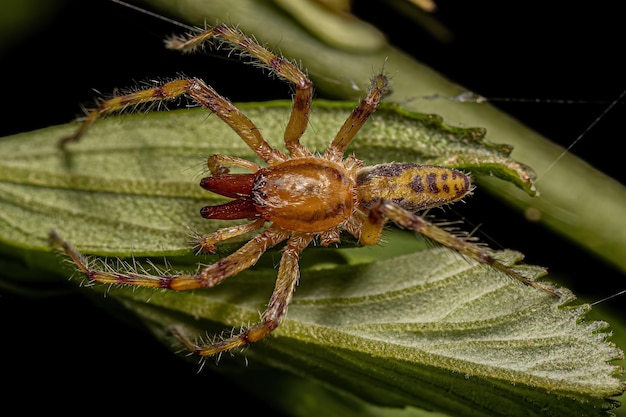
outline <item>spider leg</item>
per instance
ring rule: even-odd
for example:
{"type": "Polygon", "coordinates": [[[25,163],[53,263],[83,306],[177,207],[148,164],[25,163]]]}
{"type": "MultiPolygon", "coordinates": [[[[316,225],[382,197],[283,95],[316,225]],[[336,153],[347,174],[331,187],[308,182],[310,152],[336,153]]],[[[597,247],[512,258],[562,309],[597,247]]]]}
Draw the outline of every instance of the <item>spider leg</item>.
{"type": "Polygon", "coordinates": [[[219,229],[215,232],[197,237],[196,242],[196,247],[198,248],[198,252],[214,252],[217,243],[243,234],[251,232],[260,228],[265,224],[265,219],[260,219],[253,222],[219,229]]]}
{"type": "Polygon", "coordinates": [[[313,240],[312,236],[304,235],[296,235],[288,241],[281,258],[276,284],[267,308],[262,317],[262,321],[249,327],[238,334],[212,343],[200,345],[194,343],[181,333],[177,331],[177,336],[187,347],[190,351],[204,357],[214,355],[261,340],[279,326],[287,312],[287,308],[292,298],[299,279],[299,254],[313,240]]]}
{"type": "Polygon", "coordinates": [[[58,144],[63,149],[68,142],[77,142],[85,132],[101,115],[118,112],[130,107],[146,103],[153,102],[172,100],[186,93],[190,82],[189,80],[175,80],[154,88],[145,89],[122,95],[111,98],[100,103],[98,107],[90,112],[77,131],[73,135],[63,138],[58,144]]]}
{"type": "Polygon", "coordinates": [[[454,235],[419,216],[389,201],[382,200],[370,210],[368,217],[364,222],[361,237],[361,242],[368,245],[376,244],[380,239],[383,227],[387,220],[391,220],[400,226],[417,232],[480,263],[488,265],[527,285],[537,288],[559,298],[560,294],[556,288],[525,278],[517,272],[492,257],[488,250],[470,241],[454,235]]]}
{"type": "Polygon", "coordinates": [[[309,78],[294,64],[282,57],[276,55],[239,31],[224,24],[221,24],[198,34],[172,38],[166,40],[166,48],[187,52],[192,51],[208,41],[216,37],[228,42],[233,47],[255,58],[264,66],[281,79],[293,84],[296,89],[293,108],[284,135],[285,146],[292,156],[298,157],[311,155],[309,151],[300,144],[299,140],[307,126],[310,112],[313,93],[313,85],[309,78]]]}
{"type": "Polygon", "coordinates": [[[349,117],[344,123],[333,140],[326,154],[328,156],[334,155],[341,156],[349,144],[367,120],[376,109],[383,97],[390,93],[390,89],[388,86],[388,80],[386,76],[382,74],[378,74],[372,81],[366,96],[353,111],[349,117]]]}
{"type": "Polygon", "coordinates": [[[209,109],[232,128],[257,155],[267,163],[274,163],[283,161],[287,158],[279,151],[272,148],[263,138],[258,128],[240,111],[229,101],[201,80],[196,78],[174,80],[157,87],[142,90],[112,98],[103,102],[88,115],[86,119],[74,134],[61,140],[59,144],[62,149],[69,142],[77,142],[89,126],[101,115],[120,111],[130,106],[135,106],[149,102],[155,102],[174,99],[185,94],[209,109]]]}
{"type": "Polygon", "coordinates": [[[230,170],[226,167],[237,167],[246,169],[252,172],[258,171],[261,167],[255,163],[241,158],[226,155],[216,154],[208,157],[207,164],[210,171],[213,175],[229,174],[230,170]]]}
{"type": "Polygon", "coordinates": [[[281,162],[287,159],[281,152],[272,148],[263,138],[259,130],[250,119],[246,116],[227,99],[222,96],[211,87],[199,79],[193,78],[187,90],[188,95],[193,99],[210,110],[223,121],[230,126],[247,145],[262,159],[269,164],[273,164],[281,162]]]}
{"type": "Polygon", "coordinates": [[[89,280],[109,284],[116,284],[169,289],[176,290],[188,290],[215,286],[230,277],[254,265],[267,249],[289,238],[290,232],[277,227],[270,227],[264,232],[254,237],[234,253],[202,269],[196,274],[152,275],[134,271],[114,271],[106,268],[102,270],[92,269],[84,256],[74,249],[55,232],[51,232],[50,237],[51,242],[59,245],[75,264],[78,268],[89,280]]]}

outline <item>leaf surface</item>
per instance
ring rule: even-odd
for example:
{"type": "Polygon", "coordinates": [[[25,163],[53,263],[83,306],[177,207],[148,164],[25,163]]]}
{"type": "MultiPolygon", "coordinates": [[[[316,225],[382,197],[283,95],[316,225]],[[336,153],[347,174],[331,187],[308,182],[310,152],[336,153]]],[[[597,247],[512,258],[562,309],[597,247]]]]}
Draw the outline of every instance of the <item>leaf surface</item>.
{"type": "MultiPolygon", "coordinates": [[[[302,255],[302,279],[284,324],[268,339],[245,350],[250,361],[306,377],[381,407],[415,407],[462,414],[471,410],[478,415],[541,415],[547,409],[552,415],[565,415],[575,407],[593,415],[616,405],[605,398],[619,394],[624,389],[611,362],[622,352],[606,340],[605,322],[585,322],[586,306],[566,306],[571,296],[558,300],[442,248],[426,245],[411,233],[389,230],[381,247],[310,248],[302,255]]],[[[250,150],[217,118],[199,109],[109,118],[98,122],[81,141],[64,154],[56,146],[58,139],[74,131],[75,123],[6,138],[0,141],[0,207],[2,251],[9,272],[2,285],[32,289],[68,274],[48,248],[47,233],[54,228],[81,251],[94,255],[126,258],[133,269],[145,264],[145,257],[167,269],[194,269],[196,262],[209,263],[235,250],[239,242],[222,245],[216,255],[195,256],[189,246],[189,231],[212,231],[227,223],[203,220],[197,213],[200,207],[222,201],[198,186],[206,155],[219,153],[255,159],[250,150]],[[14,258],[29,266],[28,274],[14,258]]],[[[94,285],[82,290],[118,303],[141,318],[159,339],[177,351],[180,347],[168,331],[171,325],[183,326],[188,332],[200,336],[256,321],[273,288],[279,251],[269,251],[255,267],[212,289],[181,293],[94,285]]],[[[475,172],[485,169],[532,192],[532,172],[507,156],[510,149],[484,141],[481,129],[461,129],[448,126],[435,117],[407,113],[393,106],[382,106],[349,149],[370,164],[395,160],[441,164],[475,172]]],[[[310,129],[302,141],[313,150],[323,151],[354,104],[320,103],[315,107],[310,129]]],[[[289,115],[290,102],[248,104],[240,108],[259,126],[270,143],[278,144],[289,115]]],[[[520,263],[520,254],[506,250],[497,254],[506,263],[520,263]]],[[[526,276],[540,277],[544,269],[518,264],[526,276]]]]}
{"type": "MultiPolygon", "coordinates": [[[[78,125],[72,124],[5,138],[2,142],[3,155],[12,155],[0,164],[0,185],[5,206],[2,214],[6,226],[1,235],[5,241],[18,245],[47,246],[47,230],[57,229],[83,250],[107,253],[144,255],[154,252],[188,250],[189,230],[208,231],[224,226],[224,221],[205,221],[197,213],[202,206],[216,203],[225,199],[200,189],[198,182],[205,170],[207,156],[218,153],[260,161],[237,135],[216,117],[207,117],[208,111],[197,109],[164,113],[138,114],[100,120],[78,144],[70,147],[66,155],[57,146],[58,140],[74,131],[78,125]],[[109,229],[116,229],[112,237],[109,229]]],[[[532,171],[507,157],[510,149],[484,141],[482,129],[463,129],[446,126],[438,117],[405,112],[394,106],[383,106],[364,129],[348,152],[355,152],[368,164],[396,161],[415,162],[455,167],[476,172],[487,169],[491,174],[510,181],[532,193],[532,171]]],[[[325,149],[353,107],[353,103],[318,103],[315,108],[310,128],[302,140],[310,149],[321,152],[325,149]]],[[[290,110],[290,101],[240,106],[259,127],[269,142],[278,147],[290,110]]]]}

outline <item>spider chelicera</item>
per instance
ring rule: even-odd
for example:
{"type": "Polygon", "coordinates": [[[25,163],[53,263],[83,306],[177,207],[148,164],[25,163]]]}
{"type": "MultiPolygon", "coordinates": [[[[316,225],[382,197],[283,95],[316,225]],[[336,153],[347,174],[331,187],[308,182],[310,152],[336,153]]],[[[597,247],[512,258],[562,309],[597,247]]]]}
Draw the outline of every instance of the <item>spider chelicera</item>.
{"type": "Polygon", "coordinates": [[[253,123],[230,102],[198,78],[180,79],[106,100],[90,113],[74,135],[60,141],[63,148],[69,142],[76,141],[100,115],[117,112],[129,106],[172,99],[185,95],[209,109],[232,128],[241,138],[268,166],[262,167],[251,161],[224,155],[213,155],[208,158],[208,168],[211,174],[199,183],[204,189],[232,199],[225,204],[203,207],[199,212],[206,219],[249,219],[249,223],[224,228],[197,238],[199,252],[212,252],[218,242],[269,226],[253,237],[237,251],[194,274],[150,275],[143,273],[91,269],[83,256],[52,231],[51,240],[62,247],[79,269],[92,282],[184,290],[212,287],[255,264],[267,249],[285,241],[274,290],[260,322],[234,335],[206,344],[196,344],[181,334],[177,335],[191,351],[201,356],[211,356],[261,340],[279,326],[285,316],[299,278],[299,254],[314,241],[326,246],[338,242],[342,231],[350,233],[364,245],[378,245],[385,223],[390,220],[401,227],[415,231],[482,264],[486,264],[526,284],[558,296],[557,289],[528,279],[495,259],[487,248],[438,227],[415,212],[459,201],[472,192],[470,176],[455,169],[411,163],[387,163],[368,167],[353,155],[343,157],[346,148],[389,90],[387,77],[381,73],[375,76],[365,97],[353,111],[323,154],[315,155],[298,141],[307,127],[313,94],[313,83],[296,65],[274,54],[238,30],[223,24],[194,34],[168,39],[165,45],[171,49],[190,52],[214,37],[257,60],[274,74],[295,86],[294,104],[283,136],[288,155],[270,146],[253,123]],[[243,168],[251,173],[230,173],[229,167],[243,168]]]}

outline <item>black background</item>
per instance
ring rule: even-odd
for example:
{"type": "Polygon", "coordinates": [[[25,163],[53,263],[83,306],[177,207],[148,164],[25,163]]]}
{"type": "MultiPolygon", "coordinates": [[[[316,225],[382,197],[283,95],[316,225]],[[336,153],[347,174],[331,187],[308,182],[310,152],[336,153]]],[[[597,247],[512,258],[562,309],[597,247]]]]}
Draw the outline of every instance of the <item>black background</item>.
{"type": "MultiPolygon", "coordinates": [[[[568,146],[626,87],[623,76],[624,37],[622,15],[616,10],[597,5],[581,8],[571,2],[561,5],[556,3],[439,1],[438,19],[455,34],[454,42],[442,44],[420,29],[405,30],[411,24],[398,12],[378,1],[356,3],[356,13],[380,26],[394,43],[462,85],[487,97],[577,100],[584,104],[494,102],[549,138],[568,146]]],[[[79,104],[92,102],[94,88],[107,94],[118,87],[133,86],[133,80],[170,77],[179,72],[200,76],[233,101],[289,98],[289,86],[268,79],[249,66],[226,60],[218,61],[224,73],[216,76],[216,68],[208,69],[205,56],[186,56],[178,60],[165,59],[160,38],[177,31],[175,27],[104,0],[86,2],[73,0],[15,45],[2,61],[4,118],[0,126],[0,136],[70,122],[79,112],[79,104]]],[[[212,411],[212,398],[231,405],[248,395],[226,382],[206,389],[212,374],[196,375],[196,368],[179,360],[142,331],[121,323],[79,296],[35,300],[4,293],[0,295],[0,312],[3,322],[3,380],[16,381],[14,387],[42,397],[42,402],[22,403],[22,410],[43,405],[73,408],[79,394],[101,407],[116,408],[129,398],[147,412],[171,401],[212,411]],[[127,387],[139,391],[145,398],[123,392],[127,387]]],[[[505,226],[488,227],[506,211],[500,203],[479,191],[462,213],[503,247],[511,247],[526,253],[528,262],[548,266],[554,272],[584,278],[586,270],[609,279],[590,282],[575,281],[568,284],[575,291],[590,292],[592,297],[602,298],[622,289],[623,275],[537,226],[528,224],[522,219],[506,219],[505,226]],[[537,240],[545,243],[537,249],[537,240]]],[[[623,105],[617,105],[572,151],[623,183],[623,105]]],[[[255,405],[255,413],[264,406],[255,405]]]]}

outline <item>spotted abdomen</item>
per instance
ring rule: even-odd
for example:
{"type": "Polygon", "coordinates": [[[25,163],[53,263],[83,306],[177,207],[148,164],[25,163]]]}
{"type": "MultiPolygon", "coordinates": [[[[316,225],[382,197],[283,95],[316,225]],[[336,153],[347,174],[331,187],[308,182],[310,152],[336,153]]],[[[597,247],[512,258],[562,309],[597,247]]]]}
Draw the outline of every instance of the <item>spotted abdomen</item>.
{"type": "Polygon", "coordinates": [[[471,179],[468,175],[456,170],[442,167],[409,163],[389,163],[362,168],[357,174],[357,182],[360,198],[360,206],[364,209],[369,209],[381,198],[395,203],[408,210],[414,211],[431,208],[455,202],[461,199],[472,191],[471,179]]]}

